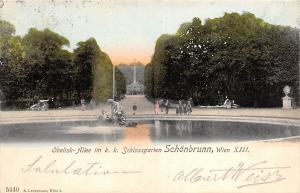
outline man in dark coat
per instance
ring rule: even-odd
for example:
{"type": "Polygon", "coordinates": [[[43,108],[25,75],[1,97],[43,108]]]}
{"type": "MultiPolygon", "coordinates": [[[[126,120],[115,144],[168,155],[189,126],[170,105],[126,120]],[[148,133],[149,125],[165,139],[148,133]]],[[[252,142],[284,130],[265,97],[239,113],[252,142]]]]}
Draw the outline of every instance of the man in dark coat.
{"type": "Polygon", "coordinates": [[[133,115],[137,114],[135,113],[137,109],[137,106],[135,102],[133,105],[133,115]]]}
{"type": "Polygon", "coordinates": [[[179,104],[178,107],[180,116],[182,113],[183,115],[184,110],[183,109],[183,105],[181,100],[179,100],[179,104]]]}
{"type": "Polygon", "coordinates": [[[169,108],[170,105],[169,100],[166,100],[165,106],[165,110],[166,114],[168,114],[169,108]]]}

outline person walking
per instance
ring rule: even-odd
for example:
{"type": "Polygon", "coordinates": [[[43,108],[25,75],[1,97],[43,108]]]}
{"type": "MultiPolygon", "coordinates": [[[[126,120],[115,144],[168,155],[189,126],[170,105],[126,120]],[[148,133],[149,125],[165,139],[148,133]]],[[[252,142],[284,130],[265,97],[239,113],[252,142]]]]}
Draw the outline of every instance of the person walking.
{"type": "Polygon", "coordinates": [[[165,103],[165,110],[166,114],[168,114],[170,103],[169,105],[169,100],[167,99],[165,103]]]}
{"type": "Polygon", "coordinates": [[[133,115],[135,115],[137,110],[137,106],[135,102],[133,105],[133,115]]]}
{"type": "Polygon", "coordinates": [[[183,114],[186,115],[187,113],[187,105],[184,101],[183,106],[183,114]]]}
{"type": "Polygon", "coordinates": [[[162,99],[160,99],[159,102],[160,111],[163,112],[164,106],[164,100],[162,99]]]}
{"type": "Polygon", "coordinates": [[[179,100],[178,110],[180,115],[184,114],[183,113],[183,105],[181,100],[179,100]]]}
{"type": "Polygon", "coordinates": [[[156,115],[160,112],[160,107],[158,99],[157,101],[156,99],[155,108],[154,110],[156,115]]]}
{"type": "Polygon", "coordinates": [[[81,99],[81,111],[85,111],[86,107],[85,106],[85,100],[83,99],[81,99]]]}
{"type": "Polygon", "coordinates": [[[191,115],[192,111],[192,107],[190,99],[187,103],[187,114],[190,115],[191,115]]]}

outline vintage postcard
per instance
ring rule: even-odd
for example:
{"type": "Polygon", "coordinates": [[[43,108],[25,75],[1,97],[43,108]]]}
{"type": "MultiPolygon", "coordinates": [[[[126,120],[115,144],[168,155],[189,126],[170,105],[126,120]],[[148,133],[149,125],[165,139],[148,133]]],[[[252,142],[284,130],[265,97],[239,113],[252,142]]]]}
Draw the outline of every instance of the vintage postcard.
{"type": "Polygon", "coordinates": [[[300,32],[300,1],[296,0],[101,0],[0,0],[0,193],[179,193],[300,193],[300,32]]]}

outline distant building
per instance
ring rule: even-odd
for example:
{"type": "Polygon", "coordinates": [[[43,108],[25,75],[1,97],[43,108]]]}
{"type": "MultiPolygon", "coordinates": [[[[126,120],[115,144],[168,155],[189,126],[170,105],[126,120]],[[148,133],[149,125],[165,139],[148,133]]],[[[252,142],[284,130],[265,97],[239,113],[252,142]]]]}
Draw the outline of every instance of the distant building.
{"type": "Polygon", "coordinates": [[[126,86],[127,94],[131,95],[142,94],[144,93],[144,85],[136,81],[136,65],[133,65],[133,82],[130,84],[126,86]]]}

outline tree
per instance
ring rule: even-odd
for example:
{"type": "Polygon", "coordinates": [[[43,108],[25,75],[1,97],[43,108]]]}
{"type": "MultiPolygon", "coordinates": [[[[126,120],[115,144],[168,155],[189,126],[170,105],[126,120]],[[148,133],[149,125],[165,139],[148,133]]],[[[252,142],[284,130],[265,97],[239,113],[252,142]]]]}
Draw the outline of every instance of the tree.
{"type": "Polygon", "coordinates": [[[115,77],[116,95],[118,98],[122,98],[126,93],[126,81],[125,77],[117,65],[115,68],[115,77]]]}
{"type": "Polygon", "coordinates": [[[144,77],[144,83],[145,89],[144,91],[145,95],[151,98],[154,98],[154,82],[153,69],[153,65],[154,64],[150,63],[145,66],[144,77]]]}
{"type": "Polygon", "coordinates": [[[5,21],[0,21],[0,80],[0,89],[2,94],[1,100],[3,104],[2,106],[7,106],[11,105],[23,95],[22,90],[24,83],[24,78],[23,74],[24,70],[24,56],[25,58],[24,48],[22,44],[20,36],[14,36],[15,29],[13,25],[5,21]]]}
{"type": "MultiPolygon", "coordinates": [[[[89,99],[93,98],[98,102],[105,102],[108,98],[112,97],[112,72],[113,68],[112,63],[108,55],[100,50],[99,46],[94,38],[91,38],[83,42],[79,42],[77,47],[74,51],[74,55],[73,64],[76,71],[75,86],[77,93],[78,99],[83,98],[89,99]]],[[[117,84],[116,86],[117,94],[123,95],[126,91],[126,87],[124,92],[124,88],[126,83],[124,77],[116,67],[116,76],[117,84]]]]}
{"type": "Polygon", "coordinates": [[[9,37],[13,35],[14,35],[15,31],[15,27],[10,23],[6,21],[2,20],[0,20],[0,36],[1,38],[5,37],[9,37]]]}
{"type": "Polygon", "coordinates": [[[282,89],[284,85],[290,85],[294,91],[291,95],[299,100],[299,29],[281,26],[277,26],[269,24],[249,13],[244,13],[241,15],[236,13],[226,14],[220,18],[208,19],[204,25],[199,18],[194,18],[192,22],[182,24],[175,35],[163,35],[158,38],[155,49],[155,52],[150,64],[145,67],[146,93],[148,96],[157,98],[184,99],[193,98],[195,104],[208,105],[222,104],[227,96],[243,106],[266,107],[277,106],[281,106],[282,89]]]}
{"type": "Polygon", "coordinates": [[[95,70],[93,74],[94,79],[93,92],[93,96],[96,100],[100,102],[104,102],[108,100],[107,99],[112,97],[112,80],[113,66],[111,61],[109,57],[106,53],[102,52],[101,51],[96,67],[95,65],[95,70]]]}
{"type": "Polygon", "coordinates": [[[95,40],[93,39],[87,39],[89,40],[83,42],[79,42],[77,45],[78,47],[72,52],[74,52],[73,61],[73,66],[75,71],[74,78],[74,86],[77,92],[77,98],[78,102],[81,98],[86,98],[91,99],[92,97],[93,85],[93,68],[95,68],[96,64],[96,59],[100,54],[100,50],[95,40]]]}
{"type": "Polygon", "coordinates": [[[64,37],[48,29],[42,30],[42,31],[32,28],[31,28],[28,33],[24,36],[23,41],[23,45],[25,46],[26,58],[25,65],[26,71],[25,73],[27,85],[26,96],[35,100],[44,98],[47,99],[53,98],[57,100],[59,104],[63,105],[63,100],[67,97],[66,88],[62,85],[70,85],[70,79],[65,78],[70,76],[67,74],[70,73],[71,59],[72,55],[67,51],[61,48],[64,46],[69,44],[69,41],[64,37]]]}
{"type": "MultiPolygon", "coordinates": [[[[0,96],[0,101],[8,107],[28,108],[34,103],[41,99],[54,99],[55,103],[50,106],[64,106],[73,104],[75,101],[79,102],[81,98],[89,99],[93,98],[99,102],[103,102],[112,96],[112,64],[108,55],[101,51],[95,39],[91,38],[86,41],[79,43],[73,54],[62,47],[70,45],[68,39],[48,29],[40,30],[31,28],[24,37],[14,36],[15,29],[13,25],[5,21],[0,21],[0,96]]],[[[126,92],[125,79],[119,69],[116,69],[117,89],[117,94],[121,96],[126,92]]]]}

